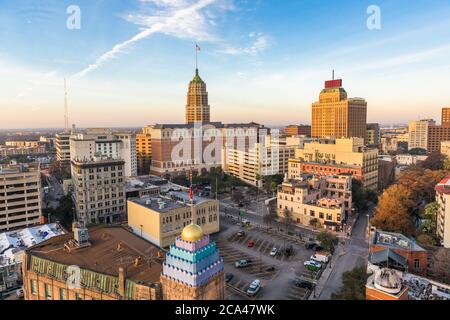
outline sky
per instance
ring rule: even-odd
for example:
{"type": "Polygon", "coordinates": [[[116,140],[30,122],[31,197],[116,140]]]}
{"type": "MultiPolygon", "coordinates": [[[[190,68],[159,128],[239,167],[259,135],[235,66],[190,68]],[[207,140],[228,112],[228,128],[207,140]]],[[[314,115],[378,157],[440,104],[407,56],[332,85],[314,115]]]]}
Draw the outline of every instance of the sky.
{"type": "Polygon", "coordinates": [[[404,123],[421,118],[433,118],[440,121],[440,108],[450,105],[450,1],[446,0],[326,0],[69,0],[0,0],[0,129],[64,127],[64,78],[67,78],[69,122],[81,127],[136,127],[158,123],[184,123],[187,86],[195,71],[195,42],[200,46],[199,61],[200,75],[207,84],[212,121],[245,122],[254,121],[267,125],[285,125],[311,122],[311,104],[317,100],[324,81],[330,79],[333,68],[350,97],[364,97],[368,104],[368,121],[385,124],[404,123]],[[367,23],[373,13],[367,9],[374,4],[380,9],[380,29],[368,28],[367,23]],[[74,20],[74,12],[71,5],[79,7],[79,20],[74,20]],[[68,28],[68,24],[79,21],[79,28],[68,28]]]}

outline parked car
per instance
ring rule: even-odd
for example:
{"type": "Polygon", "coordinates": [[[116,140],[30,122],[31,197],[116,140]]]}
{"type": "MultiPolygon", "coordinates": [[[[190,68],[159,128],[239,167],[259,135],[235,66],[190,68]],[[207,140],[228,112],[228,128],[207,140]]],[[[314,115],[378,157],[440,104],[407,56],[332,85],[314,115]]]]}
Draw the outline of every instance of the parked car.
{"type": "Polygon", "coordinates": [[[257,279],[252,282],[247,290],[247,295],[250,296],[254,296],[258,293],[261,288],[261,281],[257,279]]]}
{"type": "Polygon", "coordinates": [[[321,251],[317,252],[313,255],[310,257],[310,261],[311,260],[322,263],[327,263],[329,260],[331,256],[331,254],[327,252],[326,252],[321,251]]]}
{"type": "Polygon", "coordinates": [[[237,234],[237,236],[242,238],[243,237],[245,236],[245,232],[243,231],[239,231],[237,234]]]}
{"type": "Polygon", "coordinates": [[[289,256],[293,254],[293,246],[291,245],[287,246],[286,245],[284,252],[285,250],[285,255],[289,256]]]}
{"type": "Polygon", "coordinates": [[[312,283],[305,280],[295,280],[295,284],[297,287],[304,288],[311,290],[313,289],[313,285],[312,283]]]}
{"type": "Polygon", "coordinates": [[[20,288],[16,290],[16,294],[17,298],[23,298],[24,296],[24,290],[22,286],[21,288],[20,288]]]}
{"type": "Polygon", "coordinates": [[[309,261],[305,261],[304,264],[305,268],[311,271],[315,271],[319,270],[322,266],[321,263],[315,261],[311,261],[311,260],[309,261]]]}
{"type": "Polygon", "coordinates": [[[314,241],[309,241],[305,243],[305,248],[311,250],[313,250],[318,244],[314,241]]]}
{"type": "Polygon", "coordinates": [[[227,273],[225,276],[225,280],[227,283],[230,282],[233,278],[235,276],[231,273],[227,273]]]}
{"type": "Polygon", "coordinates": [[[249,248],[252,248],[254,246],[254,242],[251,240],[249,240],[247,244],[248,249],[249,248]]]}
{"type": "Polygon", "coordinates": [[[276,256],[278,252],[278,249],[275,247],[274,246],[270,252],[270,256],[276,256]]]}
{"type": "Polygon", "coordinates": [[[235,262],[235,266],[236,268],[240,268],[248,266],[251,262],[251,260],[244,259],[240,259],[242,260],[239,260],[235,262]]]}

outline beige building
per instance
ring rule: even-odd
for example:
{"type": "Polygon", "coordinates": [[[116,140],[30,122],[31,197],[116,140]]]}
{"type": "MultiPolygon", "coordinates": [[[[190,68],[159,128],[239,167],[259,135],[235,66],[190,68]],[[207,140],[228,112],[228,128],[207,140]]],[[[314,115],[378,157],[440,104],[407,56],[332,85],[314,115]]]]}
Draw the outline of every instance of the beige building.
{"type": "Polygon", "coordinates": [[[277,201],[278,215],[283,218],[285,210],[289,210],[292,214],[293,220],[298,224],[309,226],[313,225],[312,220],[319,222],[321,227],[328,228],[337,231],[341,230],[342,225],[346,218],[351,215],[352,209],[352,196],[351,191],[352,179],[350,175],[342,175],[326,177],[319,177],[311,175],[303,175],[301,180],[285,180],[278,188],[277,201]]]}
{"type": "Polygon", "coordinates": [[[125,192],[124,169],[124,161],[111,159],[106,157],[94,157],[88,160],[74,159],[71,163],[73,193],[75,200],[75,207],[78,219],[86,224],[107,223],[111,223],[120,220],[125,217],[125,192]]]}
{"type": "MultiPolygon", "coordinates": [[[[295,154],[295,159],[299,159],[301,162],[309,164],[341,166],[351,169],[357,174],[361,175],[361,179],[365,187],[372,190],[377,190],[378,182],[378,149],[374,148],[368,148],[364,146],[364,139],[360,138],[351,138],[347,139],[321,139],[315,142],[305,143],[303,149],[297,148],[295,154]]],[[[296,178],[296,174],[304,172],[298,172],[298,161],[289,161],[288,177],[292,179],[296,178]]],[[[334,174],[331,170],[329,174],[334,174]]]]}
{"type": "Polygon", "coordinates": [[[377,123],[368,123],[367,125],[365,141],[365,144],[369,146],[374,146],[378,147],[380,143],[380,135],[379,124],[377,123]]]}
{"type": "Polygon", "coordinates": [[[16,140],[12,141],[6,141],[5,144],[6,146],[13,147],[37,147],[39,146],[39,142],[37,141],[19,140],[16,140]]]}
{"type": "Polygon", "coordinates": [[[347,93],[342,86],[342,80],[325,81],[325,88],[320,92],[319,101],[312,104],[312,131],[311,136],[320,138],[327,137],[345,138],[356,137],[365,138],[366,134],[367,102],[361,98],[348,98],[347,93]]]}
{"type": "Polygon", "coordinates": [[[59,162],[63,165],[70,165],[71,156],[70,155],[70,133],[68,133],[62,132],[64,133],[60,133],[56,134],[56,157],[59,162]]]}
{"type": "Polygon", "coordinates": [[[442,140],[441,145],[440,153],[448,158],[450,158],[450,141],[443,141],[442,140]]]}
{"type": "Polygon", "coordinates": [[[427,150],[428,148],[428,130],[429,126],[435,126],[435,121],[431,119],[426,119],[424,120],[413,121],[409,122],[409,126],[408,149],[410,150],[415,148],[419,148],[427,150]]]}
{"type": "Polygon", "coordinates": [[[441,241],[442,245],[447,248],[450,248],[450,176],[448,176],[438,183],[435,188],[436,194],[436,200],[439,206],[437,217],[437,226],[436,230],[437,236],[441,241]]]}
{"type": "Polygon", "coordinates": [[[199,73],[197,68],[196,73],[189,85],[187,97],[186,112],[186,124],[201,122],[205,123],[210,122],[210,107],[208,103],[208,94],[206,90],[206,83],[200,78],[199,73]]]}
{"type": "Polygon", "coordinates": [[[142,132],[137,134],[136,135],[136,149],[137,171],[138,175],[149,174],[150,170],[152,155],[151,132],[152,126],[147,126],[142,128],[142,132]]]}
{"type": "MultiPolygon", "coordinates": [[[[169,196],[156,196],[136,198],[131,198],[127,200],[128,212],[128,225],[132,230],[136,234],[158,246],[164,248],[175,242],[175,238],[180,235],[184,227],[188,225],[192,222],[192,215],[191,206],[188,193],[184,192],[170,192],[169,196]]],[[[194,196],[193,201],[196,214],[196,224],[200,226],[205,234],[210,234],[219,232],[220,228],[219,221],[219,202],[215,200],[194,196]]]]}
{"type": "Polygon", "coordinates": [[[15,229],[27,227],[41,223],[41,187],[40,170],[38,162],[32,164],[10,165],[0,165],[0,232],[15,229]]]}
{"type": "Polygon", "coordinates": [[[23,260],[22,267],[25,300],[159,300],[163,299],[160,278],[164,256],[164,252],[120,226],[98,226],[88,229],[74,225],[74,233],[57,236],[42,242],[26,250],[23,260]]]}

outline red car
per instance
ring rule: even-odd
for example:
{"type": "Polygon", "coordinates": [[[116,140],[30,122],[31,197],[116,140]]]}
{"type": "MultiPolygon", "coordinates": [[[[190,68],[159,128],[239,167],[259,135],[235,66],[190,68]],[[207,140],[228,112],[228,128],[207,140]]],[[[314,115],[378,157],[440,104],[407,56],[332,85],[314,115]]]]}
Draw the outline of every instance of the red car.
{"type": "Polygon", "coordinates": [[[254,242],[251,240],[249,240],[247,244],[248,248],[252,248],[254,246],[254,242]]]}

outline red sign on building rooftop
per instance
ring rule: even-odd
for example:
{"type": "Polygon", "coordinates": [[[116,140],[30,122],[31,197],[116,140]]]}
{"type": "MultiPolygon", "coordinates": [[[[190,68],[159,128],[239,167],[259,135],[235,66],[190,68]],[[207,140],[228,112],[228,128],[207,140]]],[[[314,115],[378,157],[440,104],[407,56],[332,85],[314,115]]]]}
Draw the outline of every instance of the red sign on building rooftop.
{"type": "Polygon", "coordinates": [[[325,88],[331,88],[342,87],[342,79],[336,79],[338,80],[333,80],[325,81],[325,88]]]}

